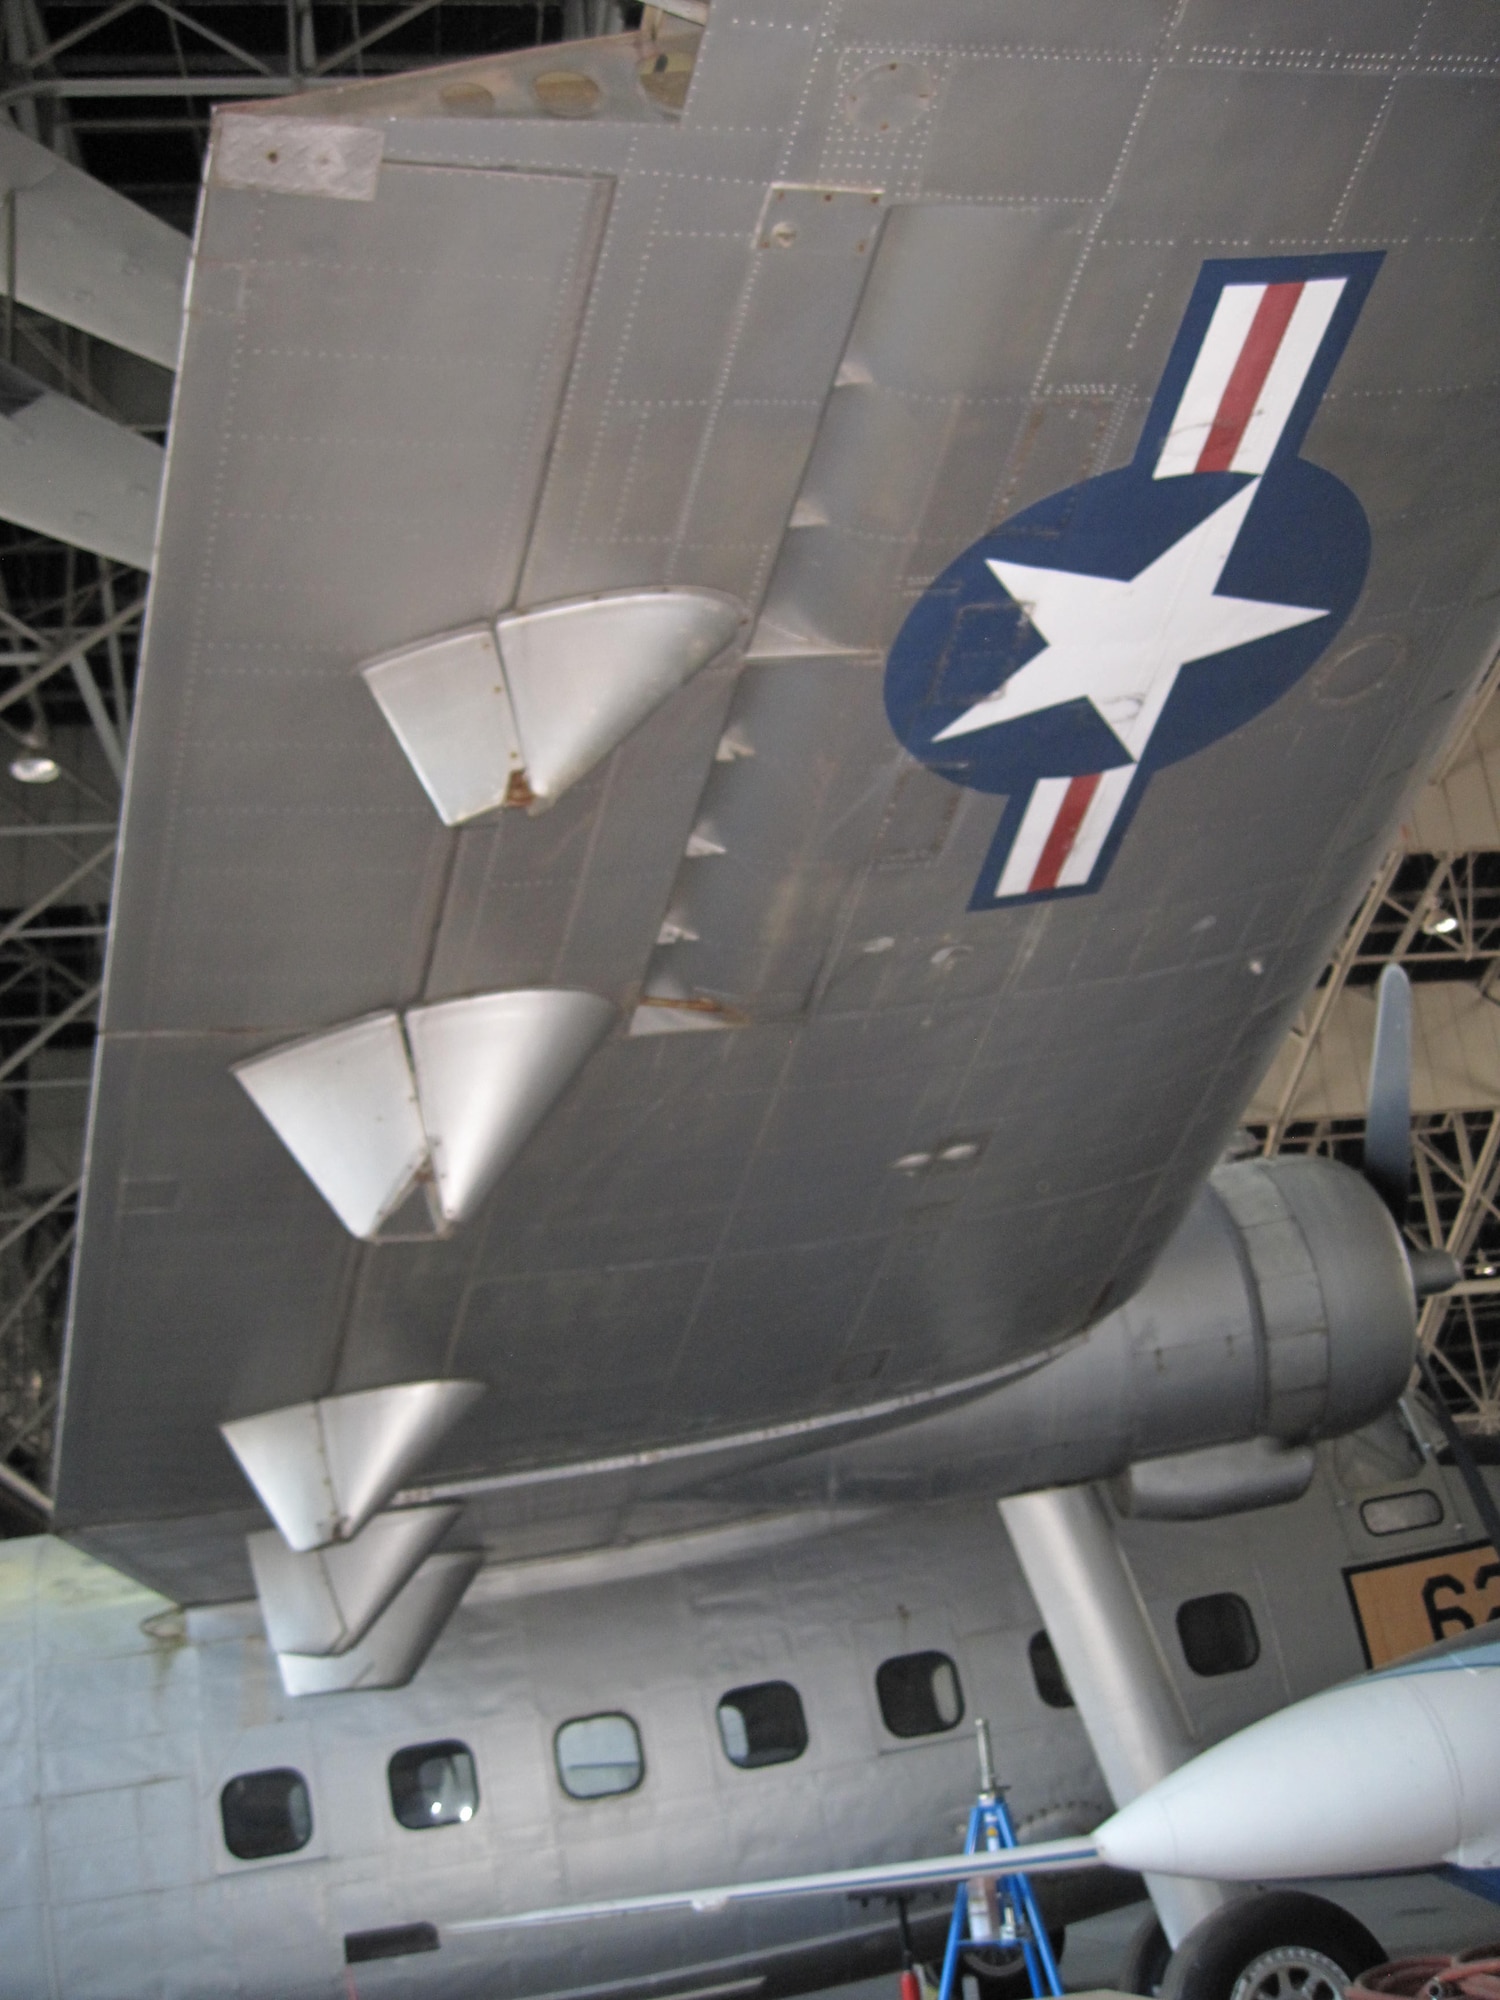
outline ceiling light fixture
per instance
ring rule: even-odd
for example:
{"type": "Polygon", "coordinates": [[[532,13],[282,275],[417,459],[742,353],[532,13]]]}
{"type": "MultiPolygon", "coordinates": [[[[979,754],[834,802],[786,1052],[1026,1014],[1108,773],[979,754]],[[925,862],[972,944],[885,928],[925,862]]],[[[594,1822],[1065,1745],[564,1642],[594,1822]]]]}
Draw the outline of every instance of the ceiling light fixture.
{"type": "Polygon", "coordinates": [[[1424,923],[1423,928],[1429,935],[1449,936],[1459,928],[1459,919],[1450,912],[1443,912],[1432,916],[1424,923]]]}
{"type": "Polygon", "coordinates": [[[9,764],[9,771],[12,778],[21,783],[31,785],[46,784],[56,781],[61,775],[61,767],[54,758],[43,752],[27,750],[16,755],[9,764]]]}

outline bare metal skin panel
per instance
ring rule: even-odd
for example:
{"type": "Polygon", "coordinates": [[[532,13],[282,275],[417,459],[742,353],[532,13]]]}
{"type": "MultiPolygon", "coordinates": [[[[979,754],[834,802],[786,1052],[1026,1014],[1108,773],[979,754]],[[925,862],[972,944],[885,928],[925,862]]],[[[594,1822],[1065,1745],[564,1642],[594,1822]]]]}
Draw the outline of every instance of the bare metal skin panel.
{"type": "MultiPolygon", "coordinates": [[[[976,1782],[972,1717],[988,1717],[1012,1810],[1026,1838],[1092,1828],[1110,1807],[1076,1711],[1044,1700],[1029,1652],[1041,1624],[993,1505],[965,1502],[803,1522],[767,1517],[739,1544],[674,1542],[654,1568],[597,1556],[493,1570],[478,1582],[411,1688],[297,1702],[284,1696],[253,1603],[186,1612],[48,1537],[0,1544],[0,1666],[8,1693],[10,1750],[0,1769],[5,1895],[0,1904],[0,1993],[8,2000],[102,1992],[321,1996],[345,1991],[346,1938],[354,1937],[359,1993],[544,1995],[603,1989],[623,2000],[739,1981],[770,1997],[897,1965],[893,1913],[843,1896],[462,1937],[452,1924],[603,1898],[953,1850],[976,1782]],[[731,1761],[716,1713],[725,1693],[774,1680],[796,1689],[807,1747],[787,1761],[746,1768],[731,1761]],[[622,1714],[635,1727],[645,1770],[632,1788],[584,1799],[563,1791],[555,1739],[568,1720],[622,1714]],[[456,1743],[470,1752],[478,1784],[469,1814],[420,1830],[398,1819],[390,1765],[407,1748],[456,1743]],[[875,1680],[882,1663],[925,1653],[951,1660],[964,1713],[913,1736],[888,1727],[875,1680]],[[306,1784],[307,1817],[282,1844],[238,1836],[239,1856],[225,1843],[224,1788],[248,1774],[290,1773],[306,1784]],[[424,1926],[439,1940],[381,1969],[375,1945],[424,1926]]],[[[1360,1632],[1339,1572],[1398,1552],[1421,1571],[1459,1537],[1454,1476],[1412,1470],[1400,1451],[1348,1479],[1350,1446],[1325,1447],[1315,1488],[1296,1505],[1200,1526],[1124,1522],[1121,1535],[1195,1727],[1208,1742],[1362,1667],[1360,1632]],[[1177,1614],[1183,1601],[1228,1591],[1242,1599],[1258,1636],[1254,1661],[1205,1675],[1188,1665],[1177,1614]],[[1403,1537],[1367,1535],[1349,1498],[1371,1480],[1401,1481],[1439,1496],[1439,1521],[1403,1537]]],[[[1051,1922],[1139,1894],[1135,1880],[1097,1872],[1044,1885],[1051,1922]]],[[[917,1908],[924,1954],[940,1948],[941,1904],[917,1908]]]]}
{"type": "MultiPolygon", "coordinates": [[[[1463,43],[1445,11],[1334,7],[1320,48],[1215,6],[823,5],[770,3],[671,40],[693,74],[681,111],[643,89],[636,37],[323,94],[222,119],[200,220],[141,688],[89,1156],[57,1491],[63,1526],[114,1535],[140,1571],[204,1598],[244,1588],[238,1537],[246,1495],[215,1426],[277,1404],[431,1374],[476,1377],[493,1391],[446,1443],[432,1478],[488,1476],[797,1423],[999,1372],[1061,1344],[1138,1287],[1219,1153],[1443,731],[1494,648],[1495,245],[1466,165],[1492,152],[1499,51],[1463,43]],[[1004,893],[996,830],[1029,785],[1096,778],[1069,841],[1118,760],[977,783],[918,760],[888,713],[887,655],[935,583],[996,529],[1052,546],[1113,477],[1169,485],[1165,441],[1212,323],[1186,339],[1207,265],[1244,266],[1223,285],[1309,288],[1383,258],[1287,449],[1351,495],[1369,530],[1368,570],[1330,643],[1260,706],[1151,772],[1101,872],[1069,886],[1042,837],[1019,900],[1004,893]],[[623,1020],[471,1224],[442,1243],[353,1242],[232,1079],[234,1062],[369,1013],[524,985],[596,991],[623,1020]],[[356,672],[361,661],[476,620],[594,591],[678,583],[726,592],[754,618],[744,658],[704,669],[550,810],[444,829],[356,672]],[[591,116],[548,113],[547,65],[592,78],[591,116]],[[644,1033],[676,1008],[713,1032],[644,1033]]],[[[1222,593],[1333,616],[1333,596],[1236,576],[1224,556],[1222,593]]],[[[1224,506],[1275,469],[1234,455],[1193,466],[1224,506]]],[[[606,1506],[574,1538],[609,1538],[606,1506]]]]}

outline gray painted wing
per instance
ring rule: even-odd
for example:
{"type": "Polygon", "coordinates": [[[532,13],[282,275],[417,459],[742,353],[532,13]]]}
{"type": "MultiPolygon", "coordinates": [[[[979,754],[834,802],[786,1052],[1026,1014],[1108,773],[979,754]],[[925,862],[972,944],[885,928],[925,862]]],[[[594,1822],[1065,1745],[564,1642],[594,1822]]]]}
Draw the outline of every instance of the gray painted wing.
{"type": "MultiPolygon", "coordinates": [[[[634,38],[568,50],[594,115],[548,116],[545,50],[222,118],[196,249],[129,793],[76,1287],[58,1487],[63,1522],[124,1535],[152,1573],[150,1522],[244,1506],[218,1421],[330,1391],[447,1373],[493,1384],[433,1473],[491,1473],[781,1429],[1000,1369],[1063,1340],[1140,1280],[1234,1125],[1448,717],[1494,645],[1496,251],[1471,163],[1492,157],[1500,52],[1412,4],[1328,6],[1316,51],[1215,0],[1096,9],[942,0],[816,7],[774,0],[709,25],[682,113],[638,85],[634,38]],[[1203,259],[1286,247],[1386,249],[1385,266],[1303,450],[1360,496],[1376,539],[1367,589],[1331,656],[1256,721],[1156,776],[1097,895],[970,914],[998,805],[914,765],[892,737],[882,702],[883,653],[930,579],[1000,518],[1128,459],[1203,259]],[[530,984],[594,990],[625,1019],[471,1224],[445,1242],[370,1246],[348,1237],[229,1074],[249,1054],[375,1010],[530,984]],[[549,812],[443,828],[356,673],[360,660],[503,611],[606,588],[679,583],[728,592],[758,617],[745,664],[705,670],[549,812]]],[[[172,1529],[178,1588],[244,1588],[223,1532],[172,1529]]]]}

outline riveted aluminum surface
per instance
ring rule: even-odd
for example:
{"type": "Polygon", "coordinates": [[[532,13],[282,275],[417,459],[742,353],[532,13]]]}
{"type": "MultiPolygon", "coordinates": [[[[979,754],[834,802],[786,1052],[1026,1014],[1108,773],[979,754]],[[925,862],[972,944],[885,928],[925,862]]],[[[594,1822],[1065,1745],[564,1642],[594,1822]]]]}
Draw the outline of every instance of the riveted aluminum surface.
{"type": "MultiPolygon", "coordinates": [[[[495,1327],[506,1328],[505,1388],[465,1430],[465,1471],[500,1477],[751,1435],[841,1412],[881,1397],[1018,1367],[1068,1341],[1139,1286],[1188,1210],[1397,818],[1416,771],[1497,640],[1494,252],[1471,167],[1495,131],[1494,67],[1446,14],[1334,5],[1317,52],[1211,0],[1095,11],[949,0],[822,9],[760,0],[709,22],[679,112],[648,97],[635,38],[310,95],[305,115],[383,134],[373,201],[210,186],[204,204],[138,718],[80,1250],[58,1490],[63,1518],[134,1525],[236,1504],[237,1479],[212,1433],[224,1410],[361,1384],[496,1366],[495,1327]],[[1346,643],[1386,636],[1408,663],[1349,702],[1327,699],[1316,672],[1235,735],[1156,774],[1102,893],[1040,908],[968,911],[998,805],[908,769],[881,717],[881,650],[953,555],[1031,502],[1127,463],[1202,262],[1292,242],[1388,254],[1304,451],[1360,496],[1376,552],[1346,643]],[[634,1011],[665,919],[684,918],[682,995],[700,951],[739,1027],[607,1040],[472,1220],[448,1241],[354,1250],[225,1074],[230,1061],[357,1017],[523,986],[580,989],[634,1011]],[[763,750],[721,771],[731,672],[708,666],[544,814],[445,831],[355,672],[360,661],[515,610],[665,584],[724,591],[756,618],[763,750]],[[590,116],[554,116],[535,93],[535,59],[585,70],[600,94],[590,116]],[[129,1214],[119,1183],[145,1174],[185,1191],[171,1217],[129,1214]],[[910,1175],[894,1162],[982,1138],[962,1171],[910,1175]],[[735,778],[731,831],[705,800],[718,776],[735,778]],[[684,855],[707,819],[725,855],[684,855]]],[[[204,1578],[243,1544],[204,1526],[204,1578]]]]}
{"type": "Polygon", "coordinates": [[[1120,1512],[1137,1518],[1161,1520],[1199,1520],[1240,1513],[1263,1507],[1289,1504],[1302,1496],[1311,1482],[1317,1463],[1311,1445],[1287,1445],[1276,1439],[1254,1438],[1138,1462],[1112,1483],[1110,1492],[1120,1512]]]}
{"type": "Polygon", "coordinates": [[[1350,1170],[1313,1158],[1240,1163],[1216,1173],[1213,1184],[1240,1229],[1256,1284],[1266,1340],[1265,1429],[1288,1440],[1373,1420],[1405,1387],[1415,1358],[1416,1298],[1400,1237],[1376,1190],[1350,1170]]]}
{"type": "Polygon", "coordinates": [[[355,1645],[337,1654],[315,1655],[278,1652],[276,1657],[284,1689],[289,1696],[346,1693],[361,1689],[398,1688],[410,1681],[442,1632],[483,1561],[479,1552],[451,1551],[429,1556],[355,1645]]]}
{"type": "MultiPolygon", "coordinates": [[[[247,2000],[316,2000],[338,1981],[341,1933],[425,1920],[438,1927],[442,1950],[393,1970],[428,1964],[458,2000],[560,1991],[563,1977],[649,1994],[664,1965],[703,1967],[693,1984],[746,1987],[772,1966],[802,1981],[900,1965],[896,1915],[841,1896],[456,1939],[454,1923],[636,1893],[810,1872],[955,1850],[976,1776],[971,1716],[989,1717],[1011,1811],[1027,1841],[1086,1832],[1109,1812],[1109,1799],[1075,1711],[1043,1704],[1027,1656],[1042,1622],[991,1501],[859,1514],[830,1509],[735,1523],[733,1535],[662,1534],[660,1508],[612,1523],[614,1544],[586,1557],[487,1569],[476,1581],[409,1688],[321,1703],[286,1698],[253,1601],[176,1610],[159,1596],[48,1536],[0,1542],[0,1646],[15,1676],[9,1717],[18,1753],[0,1783],[11,1865],[5,1972],[27,1999],[68,2000],[93,1988],[143,1990],[148,1968],[207,1992],[231,1979],[247,2000]],[[313,1837],[298,1853],[244,1862],[225,1849],[219,1795],[234,1776],[286,1766],[303,1772],[312,1805],[313,1837]],[[552,1738],[566,1719],[622,1710],[638,1725],[647,1767],[638,1791],[589,1804],[566,1797],[557,1778],[552,1738]],[[873,1680],[881,1661],[914,1648],[947,1652],[961,1679],[966,1723],[909,1747],[884,1729],[873,1680]],[[728,1763],[713,1712],[730,1689],[772,1678],[792,1683],[804,1704],[809,1745],[797,1761],[747,1772],[728,1763]],[[455,1738],[473,1753],[480,1795],[471,1821],[416,1833],[392,1812],[387,1768],[394,1753],[455,1738]]],[[[1209,1738],[1360,1670],[1362,1656],[1339,1580],[1353,1510],[1329,1464],[1298,1504],[1194,1529],[1127,1521],[1118,1532],[1167,1648],[1181,1599],[1230,1588],[1250,1602],[1265,1645],[1255,1668],[1209,1681],[1185,1674],[1181,1690],[1200,1735],[1209,1738]]],[[[1071,1922],[1138,1893],[1134,1880],[1100,1871],[1039,1887],[1048,1923],[1071,1922]]],[[[911,1911],[922,1955],[941,1950],[947,1911],[911,1911]]],[[[1458,1497],[1457,1475],[1430,1466],[1421,1476],[1458,1497]]],[[[1451,1539],[1451,1524],[1412,1538],[1429,1551],[1451,1539]]]]}
{"type": "Polygon", "coordinates": [[[234,109],[217,120],[207,166],[211,181],[218,186],[351,201],[374,201],[383,149],[381,133],[354,125],[323,123],[304,118],[268,117],[234,109]]]}
{"type": "Polygon", "coordinates": [[[470,1216],[557,1102],[614,1022],[615,1010],[598,995],[552,989],[480,996],[412,1010],[405,1021],[423,1119],[430,1144],[434,1177],[445,1221],[456,1225],[470,1216]]]}
{"type": "Polygon", "coordinates": [[[268,1639],[277,1653],[342,1654],[359,1641],[460,1515],[458,1505],[438,1506],[377,1514],[351,1540],[304,1552],[293,1551],[275,1530],[248,1536],[247,1549],[268,1639]]]}
{"type": "Polygon", "coordinates": [[[290,1406],[222,1424],[222,1433],[290,1549],[301,1552],[353,1538],[484,1392],[483,1384],[461,1380],[404,1382],[290,1406]]]}
{"type": "Polygon", "coordinates": [[[400,1021],[387,1012],[274,1050],[235,1066],[234,1075],[352,1235],[371,1236],[402,1203],[428,1159],[428,1141],[419,1110],[400,1021]]]}
{"type": "Polygon", "coordinates": [[[332,1540],[338,1531],[340,1511],[327,1461],[317,1405],[309,1402],[229,1422],[221,1427],[224,1439],[290,1548],[304,1551],[332,1540]]]}
{"type": "Polygon", "coordinates": [[[361,674],[444,824],[454,826],[504,804],[523,762],[493,628],[488,624],[436,638],[361,666],[361,674]]]}
{"type": "Polygon", "coordinates": [[[732,644],[746,621],[740,605],[722,594],[698,589],[666,588],[648,591],[618,592],[501,617],[497,636],[527,787],[539,806],[548,805],[619,745],[655,708],[732,644]]]}

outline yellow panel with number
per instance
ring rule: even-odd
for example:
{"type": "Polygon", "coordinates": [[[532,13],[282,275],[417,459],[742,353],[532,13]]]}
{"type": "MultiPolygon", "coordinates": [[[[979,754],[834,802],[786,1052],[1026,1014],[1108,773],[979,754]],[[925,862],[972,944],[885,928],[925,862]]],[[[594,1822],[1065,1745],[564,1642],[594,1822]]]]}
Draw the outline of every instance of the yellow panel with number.
{"type": "Polygon", "coordinates": [[[1500,1617],[1500,1562],[1488,1541],[1347,1570],[1345,1576],[1367,1661],[1374,1667],[1386,1665],[1424,1647],[1500,1617]]]}

